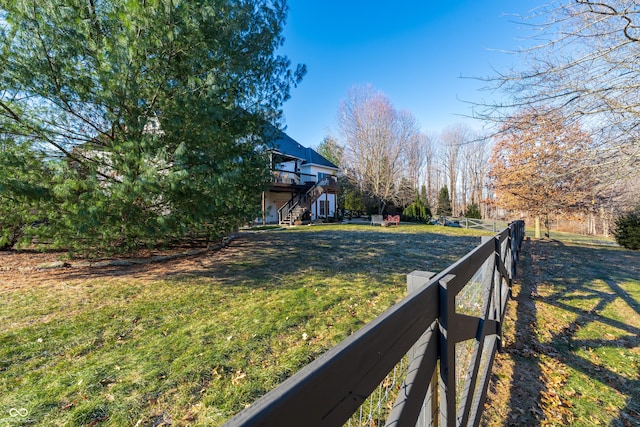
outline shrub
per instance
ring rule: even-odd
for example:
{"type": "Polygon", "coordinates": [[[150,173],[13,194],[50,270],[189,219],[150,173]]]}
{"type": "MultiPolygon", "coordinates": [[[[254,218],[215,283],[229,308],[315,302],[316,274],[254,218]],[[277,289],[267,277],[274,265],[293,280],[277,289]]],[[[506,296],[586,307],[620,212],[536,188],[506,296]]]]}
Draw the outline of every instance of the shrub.
{"type": "Polygon", "coordinates": [[[450,216],[452,213],[451,202],[450,198],[449,191],[446,185],[441,188],[439,193],[437,210],[436,214],[439,216],[450,216]]]}
{"type": "Polygon", "coordinates": [[[619,244],[623,247],[634,250],[640,250],[640,204],[632,210],[622,215],[616,219],[613,233],[618,244],[619,244]]]}
{"type": "Polygon", "coordinates": [[[478,204],[474,203],[472,204],[467,206],[466,211],[464,216],[467,218],[479,219],[483,219],[482,218],[478,204]]]}
{"type": "Polygon", "coordinates": [[[420,195],[416,194],[416,199],[409,205],[403,210],[402,214],[406,220],[413,222],[428,222],[431,217],[431,211],[427,200],[426,204],[420,195]]]}

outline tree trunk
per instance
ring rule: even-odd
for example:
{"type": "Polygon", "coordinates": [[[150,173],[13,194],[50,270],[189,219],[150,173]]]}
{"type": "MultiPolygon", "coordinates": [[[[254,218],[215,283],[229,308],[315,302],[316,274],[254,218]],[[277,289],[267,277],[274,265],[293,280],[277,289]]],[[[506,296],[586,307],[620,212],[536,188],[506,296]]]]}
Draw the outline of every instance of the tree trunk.
{"type": "Polygon", "coordinates": [[[602,224],[602,233],[605,237],[609,237],[609,219],[604,207],[602,205],[600,208],[600,216],[602,224]]]}
{"type": "Polygon", "coordinates": [[[545,227],[546,231],[545,236],[546,238],[550,238],[550,224],[548,215],[546,215],[545,218],[545,227]]]}
{"type": "Polygon", "coordinates": [[[540,222],[540,218],[541,217],[537,216],[535,218],[535,238],[541,238],[541,231],[540,222]]]}

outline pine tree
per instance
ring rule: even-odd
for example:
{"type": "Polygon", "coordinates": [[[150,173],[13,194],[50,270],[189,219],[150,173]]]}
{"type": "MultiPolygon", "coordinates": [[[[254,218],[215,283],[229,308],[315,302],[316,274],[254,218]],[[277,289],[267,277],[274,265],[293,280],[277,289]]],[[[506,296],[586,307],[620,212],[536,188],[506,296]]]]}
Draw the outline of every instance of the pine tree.
{"type": "Polygon", "coordinates": [[[448,189],[445,184],[441,189],[439,193],[437,212],[437,216],[450,216],[452,213],[451,203],[448,189]]]}
{"type": "Polygon", "coordinates": [[[416,196],[414,201],[405,208],[402,213],[406,218],[407,220],[415,222],[427,222],[431,217],[431,211],[428,205],[424,200],[422,196],[416,192],[416,196]]]}
{"type": "Polygon", "coordinates": [[[10,244],[9,229],[22,228],[36,217],[41,226],[28,231],[62,246],[126,250],[142,244],[150,245],[195,237],[219,238],[255,216],[259,207],[259,195],[270,180],[266,149],[270,143],[265,124],[278,122],[282,103],[288,98],[290,86],[301,80],[305,67],[292,70],[288,59],[275,53],[283,42],[282,32],[287,10],[285,0],[222,0],[211,6],[195,0],[141,2],[118,0],[79,3],[73,0],[43,0],[36,2],[3,2],[0,11],[4,24],[0,31],[2,72],[0,78],[0,142],[13,155],[0,158],[0,170],[8,176],[34,175],[20,186],[0,186],[0,211],[24,213],[2,221],[3,243],[10,244]]]}
{"type": "Polygon", "coordinates": [[[628,249],[636,250],[640,250],[640,204],[633,209],[625,213],[616,219],[613,233],[618,244],[628,249]]]}
{"type": "Polygon", "coordinates": [[[482,218],[478,204],[474,203],[471,204],[466,207],[465,215],[463,215],[467,218],[480,219],[482,218]]]}

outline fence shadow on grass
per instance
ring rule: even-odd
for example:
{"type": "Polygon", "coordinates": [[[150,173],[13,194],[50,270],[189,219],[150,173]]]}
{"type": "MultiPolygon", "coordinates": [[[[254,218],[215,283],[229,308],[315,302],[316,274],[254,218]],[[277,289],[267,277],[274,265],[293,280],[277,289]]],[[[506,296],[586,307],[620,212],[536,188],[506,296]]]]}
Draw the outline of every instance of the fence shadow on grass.
{"type": "Polygon", "coordinates": [[[540,410],[541,404],[541,394],[544,386],[539,380],[542,374],[538,360],[534,357],[539,346],[535,331],[536,308],[532,296],[537,294],[536,283],[528,279],[532,277],[531,242],[529,238],[523,242],[520,268],[516,285],[513,290],[513,307],[511,313],[515,312],[515,329],[514,336],[511,341],[506,343],[504,351],[512,355],[514,359],[513,372],[509,388],[511,392],[508,405],[509,411],[505,425],[536,425],[542,414],[540,410]]]}
{"type": "Polygon", "coordinates": [[[521,424],[548,422],[566,425],[579,421],[586,425],[590,423],[589,418],[616,426],[640,425],[640,308],[640,294],[633,295],[628,290],[637,285],[639,279],[640,253],[613,248],[600,248],[564,245],[557,241],[533,241],[525,244],[525,269],[521,277],[522,289],[517,297],[515,341],[505,349],[513,355],[514,373],[511,384],[510,412],[505,424],[516,421],[521,424]],[[624,406],[615,406],[613,396],[625,400],[624,406]],[[578,399],[593,402],[575,404],[578,399]]]}

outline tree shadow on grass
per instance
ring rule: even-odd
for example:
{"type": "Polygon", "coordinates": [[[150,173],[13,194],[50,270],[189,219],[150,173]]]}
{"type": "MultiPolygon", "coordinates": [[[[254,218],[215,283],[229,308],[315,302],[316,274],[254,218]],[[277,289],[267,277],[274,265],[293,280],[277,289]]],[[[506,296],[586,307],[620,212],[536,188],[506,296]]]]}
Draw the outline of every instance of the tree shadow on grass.
{"type": "Polygon", "coordinates": [[[640,425],[640,294],[629,291],[638,286],[640,259],[640,253],[614,248],[600,248],[564,245],[556,241],[531,241],[524,253],[528,258],[523,267],[521,292],[515,298],[517,315],[514,341],[505,347],[514,362],[510,388],[509,412],[503,425],[538,425],[544,423],[554,425],[588,425],[604,423],[615,426],[640,425]]]}
{"type": "Polygon", "coordinates": [[[480,242],[479,237],[459,236],[447,236],[434,233],[406,233],[363,226],[361,230],[342,230],[317,228],[262,232],[243,232],[226,247],[218,251],[210,251],[196,255],[140,265],[115,265],[97,268],[71,269],[60,272],[68,279],[93,277],[98,278],[117,278],[128,277],[150,279],[170,279],[181,280],[188,277],[199,278],[230,286],[263,286],[267,283],[274,286],[283,286],[292,277],[313,273],[321,277],[338,275],[355,276],[366,275],[372,279],[371,285],[387,281],[391,275],[405,275],[414,270],[440,271],[456,261],[480,242]]]}

